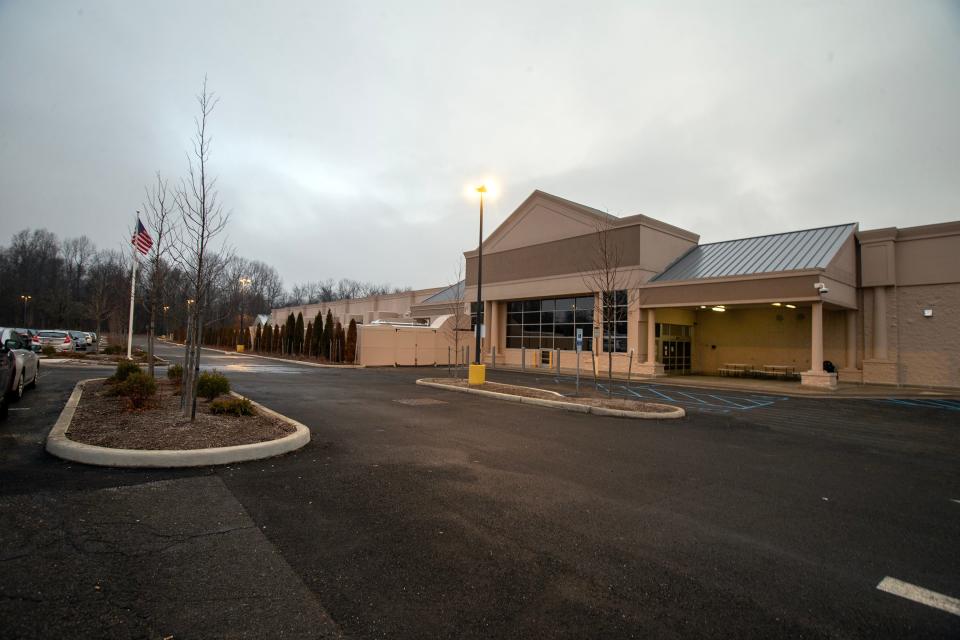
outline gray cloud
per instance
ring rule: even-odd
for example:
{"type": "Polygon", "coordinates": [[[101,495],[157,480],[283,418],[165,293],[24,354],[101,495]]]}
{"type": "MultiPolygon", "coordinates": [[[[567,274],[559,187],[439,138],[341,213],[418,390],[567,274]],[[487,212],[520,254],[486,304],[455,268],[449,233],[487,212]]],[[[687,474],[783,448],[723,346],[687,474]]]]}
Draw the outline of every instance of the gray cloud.
{"type": "Polygon", "coordinates": [[[91,230],[100,246],[116,245],[154,172],[182,175],[195,111],[193,99],[206,72],[221,100],[213,119],[214,161],[225,205],[234,212],[229,241],[240,254],[274,264],[287,281],[344,277],[425,286],[446,283],[460,252],[476,245],[476,205],[462,197],[463,184],[488,174],[499,176],[504,192],[491,205],[488,232],[536,187],[619,214],[644,213],[700,233],[705,241],[844,221],[860,221],[864,228],[958,219],[960,144],[960,11],[955,3],[593,3],[272,3],[8,2],[0,5],[0,205],[7,230],[43,225],[65,236],[91,230]]]}

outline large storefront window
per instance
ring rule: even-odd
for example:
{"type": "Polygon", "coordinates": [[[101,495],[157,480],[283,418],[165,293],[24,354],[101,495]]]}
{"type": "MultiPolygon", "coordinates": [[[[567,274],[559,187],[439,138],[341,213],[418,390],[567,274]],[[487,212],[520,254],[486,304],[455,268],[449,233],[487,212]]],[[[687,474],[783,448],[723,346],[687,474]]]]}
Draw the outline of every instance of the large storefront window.
{"type": "Polygon", "coordinates": [[[627,352],[628,303],[627,290],[620,290],[610,294],[603,294],[603,352],[627,352]]]}
{"type": "Polygon", "coordinates": [[[594,296],[585,297],[511,301],[507,303],[507,331],[506,344],[507,348],[553,349],[575,350],[576,329],[583,329],[583,351],[592,350],[594,303],[594,296]]]}

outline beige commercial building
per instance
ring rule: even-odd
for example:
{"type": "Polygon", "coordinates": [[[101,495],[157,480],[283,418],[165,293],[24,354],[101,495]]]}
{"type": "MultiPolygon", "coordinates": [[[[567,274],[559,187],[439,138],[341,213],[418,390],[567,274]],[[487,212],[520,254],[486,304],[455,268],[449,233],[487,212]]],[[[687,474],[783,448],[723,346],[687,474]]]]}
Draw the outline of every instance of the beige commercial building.
{"type": "Polygon", "coordinates": [[[330,310],[334,322],[340,322],[345,326],[353,319],[359,324],[370,324],[375,321],[391,321],[412,320],[411,308],[417,304],[444,290],[446,287],[431,288],[398,293],[370,296],[362,298],[313,303],[272,309],[269,318],[269,323],[274,326],[282,325],[290,314],[297,315],[302,313],[305,326],[308,321],[313,321],[319,313],[325,315],[330,310]]]}
{"type": "MultiPolygon", "coordinates": [[[[650,377],[668,374],[749,375],[800,379],[804,385],[833,388],[838,381],[960,388],[960,222],[863,231],[854,223],[700,245],[698,234],[640,214],[622,218],[536,190],[483,243],[483,361],[504,365],[549,366],[571,369],[577,365],[576,338],[581,335],[580,368],[606,370],[610,361],[615,371],[650,377]]],[[[466,301],[476,300],[478,264],[477,250],[467,251],[466,301]]]]}

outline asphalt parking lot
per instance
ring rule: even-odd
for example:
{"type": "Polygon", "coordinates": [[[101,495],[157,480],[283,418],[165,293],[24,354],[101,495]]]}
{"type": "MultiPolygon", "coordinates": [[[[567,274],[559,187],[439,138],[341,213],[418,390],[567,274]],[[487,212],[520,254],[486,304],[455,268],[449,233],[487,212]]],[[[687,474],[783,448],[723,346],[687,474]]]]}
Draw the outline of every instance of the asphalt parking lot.
{"type": "MultiPolygon", "coordinates": [[[[186,471],[128,471],[77,466],[48,457],[41,444],[76,381],[105,371],[51,366],[0,431],[0,635],[25,638],[76,637],[553,637],[959,637],[960,616],[877,588],[905,584],[960,598],[960,414],[947,403],[796,398],[726,391],[710,393],[666,385],[631,385],[637,393],[687,402],[688,417],[678,421],[640,421],[597,417],[497,401],[414,385],[416,377],[444,375],[446,370],[329,370],[255,358],[210,354],[206,364],[226,371],[237,390],[310,426],[313,440],[299,452],[268,461],[186,471]]],[[[569,382],[517,373],[490,372],[493,380],[564,389],[569,382]]]]}

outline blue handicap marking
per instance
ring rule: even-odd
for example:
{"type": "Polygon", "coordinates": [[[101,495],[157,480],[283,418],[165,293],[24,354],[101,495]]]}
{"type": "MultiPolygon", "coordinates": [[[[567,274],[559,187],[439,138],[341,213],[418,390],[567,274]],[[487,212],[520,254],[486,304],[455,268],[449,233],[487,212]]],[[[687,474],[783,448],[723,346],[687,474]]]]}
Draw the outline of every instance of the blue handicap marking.
{"type": "Polygon", "coordinates": [[[613,395],[649,401],[663,401],[684,406],[703,411],[724,413],[732,411],[744,411],[769,406],[777,402],[788,400],[788,397],[763,395],[731,395],[688,390],[682,391],[678,389],[652,384],[640,385],[615,385],[611,387],[603,385],[598,385],[598,389],[609,393],[612,387],[613,395]]]}
{"type": "Polygon", "coordinates": [[[960,411],[960,400],[950,399],[916,398],[912,399],[896,398],[886,398],[881,401],[902,406],[943,409],[954,411],[960,411]]]}

